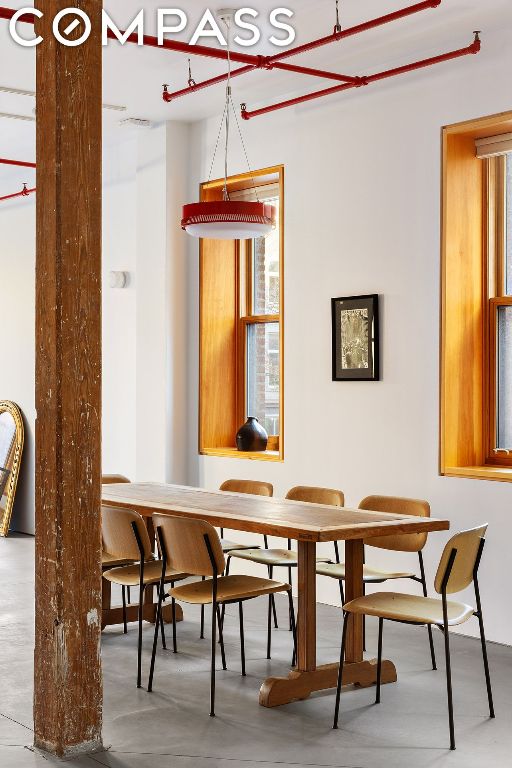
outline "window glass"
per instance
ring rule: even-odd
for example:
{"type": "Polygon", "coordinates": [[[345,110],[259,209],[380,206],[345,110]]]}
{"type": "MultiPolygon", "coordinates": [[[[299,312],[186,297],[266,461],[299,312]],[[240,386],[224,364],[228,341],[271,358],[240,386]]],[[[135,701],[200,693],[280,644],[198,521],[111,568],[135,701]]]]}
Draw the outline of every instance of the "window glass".
{"type": "Polygon", "coordinates": [[[512,306],[499,306],[497,317],[497,347],[498,359],[497,363],[498,369],[498,388],[497,398],[498,402],[497,425],[497,448],[512,449],[512,306]]]}
{"type": "Polygon", "coordinates": [[[506,256],[505,285],[506,295],[512,295],[512,154],[507,154],[506,159],[506,230],[505,234],[506,244],[506,256]]]}
{"type": "Polygon", "coordinates": [[[252,299],[254,315],[279,315],[280,281],[280,243],[279,220],[279,197],[266,198],[259,198],[277,207],[277,227],[265,238],[258,238],[254,240],[252,249],[253,259],[253,295],[252,299]]]}
{"type": "Polygon", "coordinates": [[[278,323],[255,323],[247,326],[247,416],[257,418],[267,431],[269,435],[279,435],[280,355],[280,332],[278,323]]]}

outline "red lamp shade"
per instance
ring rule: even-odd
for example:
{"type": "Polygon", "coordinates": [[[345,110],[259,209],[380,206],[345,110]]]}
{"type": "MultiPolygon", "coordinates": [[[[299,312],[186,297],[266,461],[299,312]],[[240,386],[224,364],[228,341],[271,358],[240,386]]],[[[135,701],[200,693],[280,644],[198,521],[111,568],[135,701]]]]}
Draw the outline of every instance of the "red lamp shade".
{"type": "Polygon", "coordinates": [[[276,223],[276,208],[265,202],[229,201],[217,201],[188,204],[183,207],[182,229],[192,236],[200,238],[223,239],[229,240],[248,239],[265,236],[275,229],[276,223]]]}

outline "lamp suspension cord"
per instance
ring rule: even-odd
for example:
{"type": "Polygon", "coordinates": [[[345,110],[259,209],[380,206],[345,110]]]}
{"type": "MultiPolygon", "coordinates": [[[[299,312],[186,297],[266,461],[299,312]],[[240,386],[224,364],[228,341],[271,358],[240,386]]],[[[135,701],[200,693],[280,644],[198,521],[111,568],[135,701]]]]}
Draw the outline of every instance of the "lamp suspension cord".
{"type": "Polygon", "coordinates": [[[225,21],[227,29],[227,51],[228,73],[226,89],[225,125],[226,127],[225,150],[224,175],[224,179],[223,198],[225,201],[229,200],[228,186],[227,182],[228,176],[228,153],[229,143],[230,121],[230,112],[229,108],[231,101],[231,29],[230,20],[228,17],[225,21]]]}
{"type": "Polygon", "coordinates": [[[339,0],[336,0],[336,21],[334,29],[334,34],[337,34],[342,32],[342,28],[340,23],[339,8],[339,0]]]}

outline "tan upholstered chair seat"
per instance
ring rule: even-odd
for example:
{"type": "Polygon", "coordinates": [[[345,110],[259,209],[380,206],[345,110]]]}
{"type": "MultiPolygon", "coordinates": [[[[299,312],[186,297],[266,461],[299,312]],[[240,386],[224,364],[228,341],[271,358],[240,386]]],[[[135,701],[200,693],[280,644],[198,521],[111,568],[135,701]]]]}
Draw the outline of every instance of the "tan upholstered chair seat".
{"type": "MultiPolygon", "coordinates": [[[[250,550],[236,551],[232,552],[232,557],[258,563],[263,565],[279,567],[297,566],[297,552],[285,549],[248,549],[250,550]]],[[[317,559],[318,562],[328,562],[331,558],[318,556],[317,559]]]]}
{"type": "MultiPolygon", "coordinates": [[[[383,571],[363,565],[363,581],[366,583],[381,583],[387,580],[395,579],[410,578],[415,574],[408,572],[391,572],[383,571]]],[[[337,564],[335,563],[322,563],[317,566],[316,574],[329,577],[339,580],[344,580],[346,577],[346,567],[344,563],[337,564]]]]}
{"type": "MultiPolygon", "coordinates": [[[[372,595],[358,598],[346,604],[343,609],[351,613],[381,617],[385,619],[426,624],[443,625],[443,612],[442,601],[438,599],[390,592],[380,592],[372,595]]],[[[474,615],[474,609],[467,604],[456,602],[447,602],[448,616],[448,624],[452,626],[462,624],[474,615]]]]}
{"type": "MultiPolygon", "coordinates": [[[[140,568],[139,564],[132,565],[113,569],[104,572],[103,577],[113,583],[124,586],[134,587],[139,585],[140,572],[140,568]]],[[[155,560],[145,563],[144,570],[144,585],[156,584],[161,580],[162,566],[162,561],[155,560]]],[[[166,582],[175,580],[177,581],[186,578],[187,574],[175,571],[169,567],[166,569],[166,582]]]]}
{"type": "Polygon", "coordinates": [[[234,542],[224,538],[220,538],[221,544],[224,553],[228,553],[234,551],[248,550],[257,548],[257,545],[251,544],[247,544],[247,545],[234,542]]]}
{"type": "Polygon", "coordinates": [[[102,553],[102,568],[114,568],[120,566],[125,566],[132,565],[134,561],[127,559],[120,559],[107,553],[104,550],[102,553]]]}
{"type": "MultiPolygon", "coordinates": [[[[217,601],[221,603],[227,601],[237,601],[280,592],[288,592],[291,588],[289,584],[251,576],[239,575],[233,575],[219,578],[218,585],[217,601]]],[[[198,581],[186,584],[169,590],[169,594],[177,600],[195,604],[210,604],[212,600],[212,580],[208,579],[204,581],[198,581]]]]}

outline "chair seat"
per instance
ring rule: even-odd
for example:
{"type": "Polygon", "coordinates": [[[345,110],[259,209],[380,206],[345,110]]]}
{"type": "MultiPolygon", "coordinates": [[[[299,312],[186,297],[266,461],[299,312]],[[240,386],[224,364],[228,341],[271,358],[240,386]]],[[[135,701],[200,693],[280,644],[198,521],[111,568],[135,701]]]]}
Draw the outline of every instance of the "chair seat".
{"type": "MultiPolygon", "coordinates": [[[[283,549],[248,549],[250,550],[235,551],[229,554],[233,557],[269,566],[277,566],[296,567],[298,562],[297,552],[283,549]]],[[[317,557],[317,562],[328,562],[330,557],[317,557]]]]}
{"type": "MultiPolygon", "coordinates": [[[[406,578],[411,578],[415,574],[407,572],[391,572],[383,571],[363,565],[363,581],[366,583],[381,583],[387,580],[406,578]]],[[[318,565],[316,571],[318,575],[330,577],[339,580],[345,580],[346,576],[346,568],[345,563],[335,564],[337,563],[323,563],[318,565]]]]}
{"type": "MultiPolygon", "coordinates": [[[[139,564],[116,568],[104,572],[103,577],[113,583],[125,586],[135,587],[139,585],[140,575],[139,564]]],[[[145,563],[144,569],[144,585],[152,585],[156,584],[160,581],[162,569],[162,561],[156,560],[145,563]]],[[[178,572],[168,567],[166,571],[165,582],[181,580],[187,578],[187,574],[178,572]]]]}
{"type": "Polygon", "coordinates": [[[234,542],[227,539],[221,538],[221,545],[224,553],[226,553],[237,550],[246,550],[253,549],[257,548],[257,545],[251,544],[247,544],[247,545],[234,542]]]}
{"type": "MultiPolygon", "coordinates": [[[[374,616],[386,619],[424,624],[430,624],[443,625],[443,614],[442,601],[438,599],[390,592],[379,592],[374,594],[358,598],[344,605],[344,610],[350,613],[374,616]]],[[[447,602],[448,616],[448,626],[462,624],[474,615],[474,609],[467,604],[456,602],[447,602]]]]}
{"type": "MultiPolygon", "coordinates": [[[[281,592],[288,592],[291,588],[289,584],[262,578],[244,575],[231,575],[218,578],[218,586],[217,599],[219,603],[242,600],[281,592]]],[[[188,603],[205,605],[212,603],[212,579],[184,584],[169,590],[169,594],[177,600],[188,603]]]]}
{"type": "Polygon", "coordinates": [[[133,560],[121,559],[115,557],[111,555],[104,551],[102,551],[102,568],[112,568],[120,566],[126,566],[131,565],[135,562],[133,560]]]}

